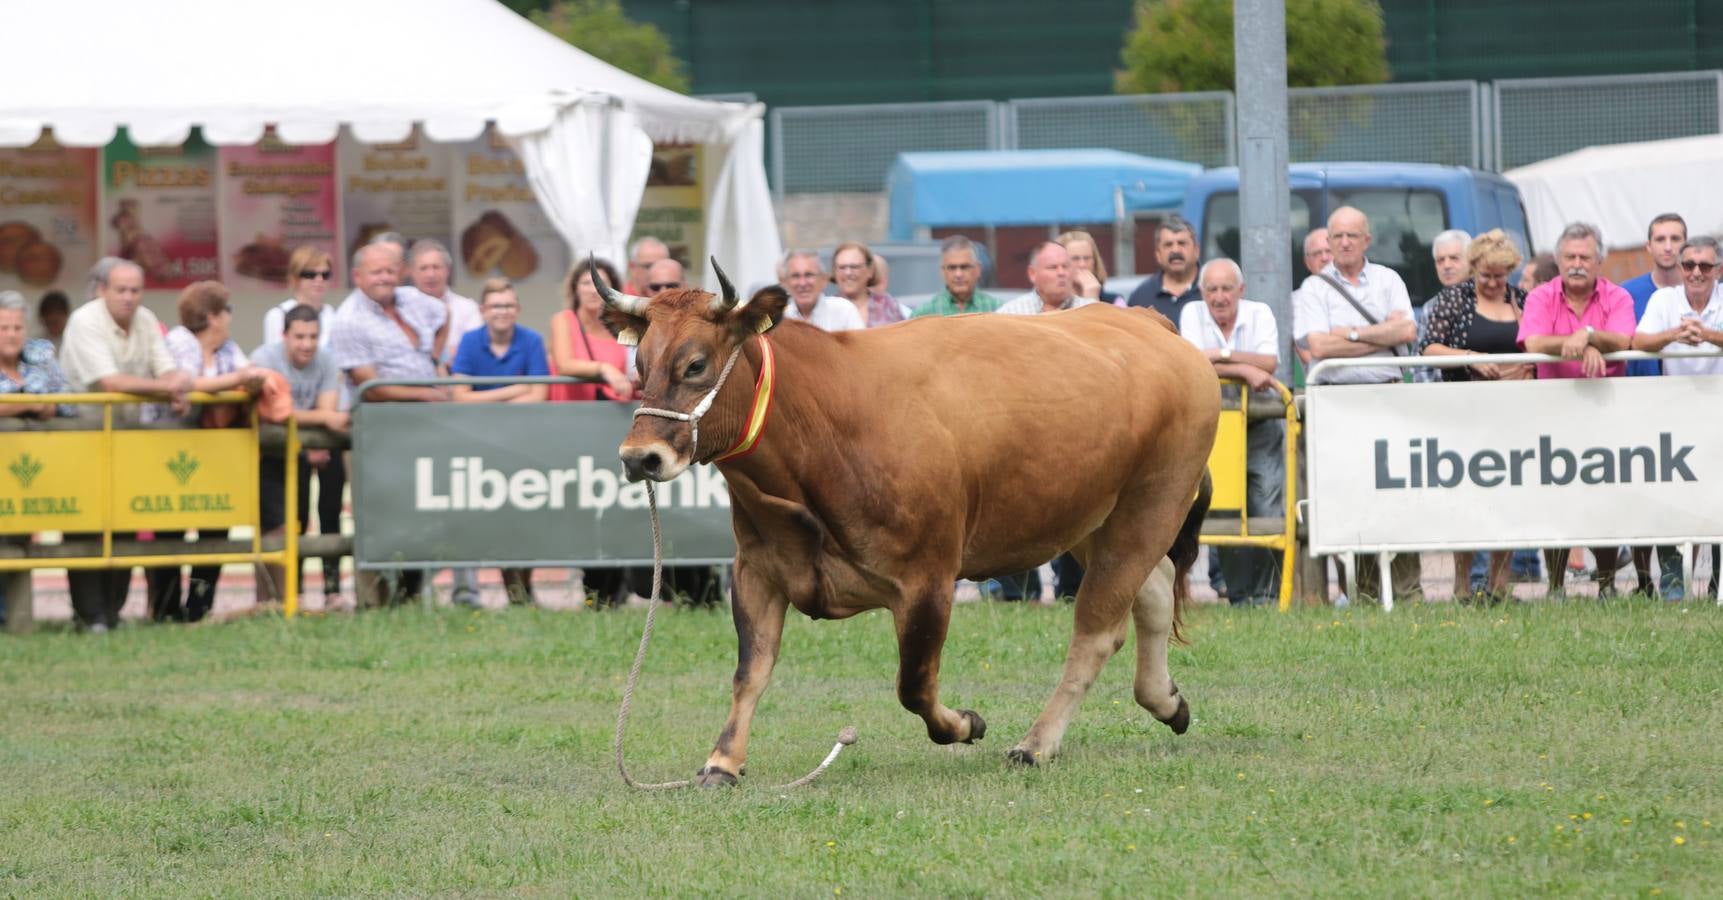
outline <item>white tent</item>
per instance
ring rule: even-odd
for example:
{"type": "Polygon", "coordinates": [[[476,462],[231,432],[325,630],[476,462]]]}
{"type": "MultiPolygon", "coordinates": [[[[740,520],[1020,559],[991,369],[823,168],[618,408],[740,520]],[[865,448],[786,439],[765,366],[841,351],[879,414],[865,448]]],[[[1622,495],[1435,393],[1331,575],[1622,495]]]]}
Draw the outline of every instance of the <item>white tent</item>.
{"type": "Polygon", "coordinates": [[[183,143],[194,124],[213,145],[255,144],[269,123],[289,143],[318,144],[333,141],[342,125],[369,144],[405,139],[416,122],[433,141],[476,139],[489,119],[517,146],[539,202],[573,250],[621,259],[641,201],[654,141],[706,143],[712,180],[706,211],[706,245],[737,285],[774,282],[779,239],[763,168],[763,106],[694,100],[627,74],[565,43],[492,0],[302,0],[286,4],[253,0],[181,0],[165,5],[120,0],[59,0],[8,4],[5,27],[8,69],[31,75],[0,97],[0,146],[28,146],[47,127],[67,146],[105,146],[122,124],[140,146],[183,143]]]}
{"type": "Polygon", "coordinates": [[[1648,223],[1659,214],[1676,211],[1686,219],[1691,234],[1716,234],[1723,231],[1723,192],[1712,189],[1712,181],[1723,168],[1723,134],[1658,141],[1590,147],[1504,173],[1522,192],[1533,239],[1541,246],[1551,246],[1565,225],[1579,220],[1599,226],[1608,245],[1618,247],[1642,244],[1648,223]]]}

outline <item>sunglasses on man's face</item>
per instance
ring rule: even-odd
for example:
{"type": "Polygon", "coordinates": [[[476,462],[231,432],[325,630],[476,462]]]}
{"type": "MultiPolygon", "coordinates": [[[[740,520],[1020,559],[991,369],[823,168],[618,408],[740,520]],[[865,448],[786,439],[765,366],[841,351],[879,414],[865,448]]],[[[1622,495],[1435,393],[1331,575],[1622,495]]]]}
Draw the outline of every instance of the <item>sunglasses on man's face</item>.
{"type": "Polygon", "coordinates": [[[652,283],[647,284],[647,288],[651,291],[656,293],[664,290],[682,288],[682,283],[673,281],[672,282],[652,283]]]}
{"type": "Polygon", "coordinates": [[[332,270],[300,270],[299,277],[303,280],[308,280],[317,279],[328,280],[332,278],[332,270]]]}
{"type": "Polygon", "coordinates": [[[1692,260],[1685,260],[1680,262],[1680,266],[1684,271],[1691,272],[1696,270],[1703,275],[1708,275],[1719,265],[1715,263],[1692,260]]]}

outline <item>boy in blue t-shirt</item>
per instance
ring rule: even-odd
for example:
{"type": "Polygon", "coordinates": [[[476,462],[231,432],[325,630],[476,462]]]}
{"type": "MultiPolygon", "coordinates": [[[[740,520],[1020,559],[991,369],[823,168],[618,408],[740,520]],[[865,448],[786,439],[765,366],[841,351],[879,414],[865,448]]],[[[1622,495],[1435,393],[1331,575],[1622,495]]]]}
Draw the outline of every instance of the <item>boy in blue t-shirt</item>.
{"type": "MultiPolygon", "coordinates": [[[[480,310],[486,327],[472,330],[462,337],[451,366],[451,373],[458,376],[549,376],[546,346],[541,336],[531,329],[517,325],[520,309],[519,302],[510,282],[503,278],[492,278],[485,283],[480,301],[480,310]]],[[[548,396],[548,386],[543,384],[519,384],[515,385],[455,385],[453,395],[456,402],[544,402],[548,396]]]]}

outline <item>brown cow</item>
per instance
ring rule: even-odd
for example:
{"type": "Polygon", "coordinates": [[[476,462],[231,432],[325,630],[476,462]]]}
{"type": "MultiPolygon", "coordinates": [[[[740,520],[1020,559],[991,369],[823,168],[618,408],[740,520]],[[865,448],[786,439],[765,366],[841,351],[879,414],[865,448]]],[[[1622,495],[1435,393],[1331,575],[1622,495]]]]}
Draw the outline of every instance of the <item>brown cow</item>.
{"type": "Polygon", "coordinates": [[[764,288],[743,304],[720,272],[723,297],[696,290],[669,290],[649,299],[607,292],[606,323],[625,340],[636,340],[645,404],[619,450],[630,479],[671,480],[691,465],[717,460],[731,492],[737,550],[733,615],[739,643],[731,712],[697,781],[703,785],[734,784],[745,763],[751,718],[775,664],[787,605],[813,618],[842,618],[883,606],[893,613],[900,649],[898,699],[921,718],[936,744],[978,740],[986,730],[980,715],[940,704],[937,678],[957,580],[1022,571],[1070,549],[1086,568],[1062,680],[1026,736],[1007,755],[1030,765],[1056,753],[1072,714],[1106,660],[1122,646],[1134,614],[1138,643],[1135,699],[1177,734],[1188,726],[1189,710],[1167,670],[1168,637],[1177,637],[1186,578],[1209,497],[1205,467],[1218,422],[1219,396],[1211,365],[1158,314],[1099,305],[1035,317],[977,315],[920,319],[882,329],[832,334],[782,317],[788,297],[779,286],[764,288]],[[757,405],[767,409],[756,445],[745,434],[757,405]],[[769,358],[776,376],[761,383],[762,362],[769,358]],[[710,412],[686,421],[705,399],[710,412]]]}

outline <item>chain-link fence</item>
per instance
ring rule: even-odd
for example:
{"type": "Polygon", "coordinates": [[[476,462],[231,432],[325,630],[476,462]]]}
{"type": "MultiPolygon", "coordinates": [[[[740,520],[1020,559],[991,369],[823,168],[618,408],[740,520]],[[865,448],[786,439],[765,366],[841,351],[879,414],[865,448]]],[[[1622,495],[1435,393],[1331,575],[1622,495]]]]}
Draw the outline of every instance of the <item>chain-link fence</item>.
{"type": "Polygon", "coordinates": [[[1289,159],[1295,162],[1336,161],[1379,161],[1413,162],[1480,167],[1484,141],[1480,133],[1479,86],[1473,81],[1291,89],[1288,93],[1289,159]]]}
{"type": "Polygon", "coordinates": [[[950,102],[778,108],[771,113],[771,160],[774,188],[780,201],[785,193],[826,192],[876,192],[882,190],[888,169],[900,152],[997,149],[1000,145],[998,104],[991,101],[950,102]]]}
{"type": "Polygon", "coordinates": [[[1229,91],[1176,94],[1009,100],[1004,120],[1008,146],[1024,149],[1103,148],[1212,166],[1233,165],[1236,161],[1234,141],[1234,97],[1229,91]]]}
{"type": "MultiPolygon", "coordinates": [[[[1647,75],[1450,82],[1293,89],[1287,94],[1290,160],[1418,162],[1506,170],[1588,146],[1719,133],[1723,128],[1723,71],[1647,75]]],[[[1180,94],[783,108],[771,113],[772,184],[780,201],[785,193],[882,191],[887,169],[900,151],[941,150],[1105,148],[1214,166],[1235,164],[1234,99],[1230,91],[1180,94]]]]}
{"type": "Polygon", "coordinates": [[[1504,171],[1594,145],[1647,141],[1720,133],[1720,104],[1723,100],[1723,72],[1707,71],[1643,75],[1609,76],[1577,78],[1500,80],[1494,83],[1493,131],[1496,143],[1493,159],[1497,168],[1504,171]]]}

